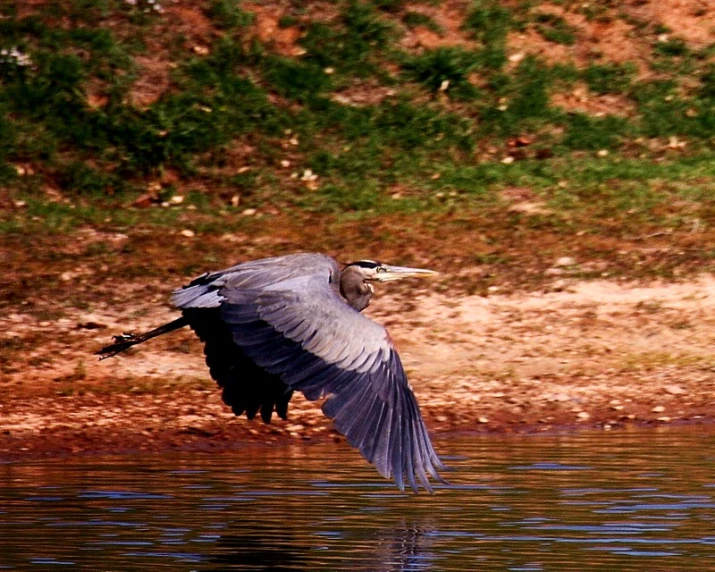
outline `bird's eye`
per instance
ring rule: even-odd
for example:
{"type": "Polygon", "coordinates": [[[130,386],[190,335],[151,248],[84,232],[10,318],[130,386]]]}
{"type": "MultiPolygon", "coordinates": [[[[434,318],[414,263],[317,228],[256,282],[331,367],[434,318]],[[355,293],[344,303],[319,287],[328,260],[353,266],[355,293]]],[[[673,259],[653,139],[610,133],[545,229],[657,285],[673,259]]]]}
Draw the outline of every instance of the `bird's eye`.
{"type": "Polygon", "coordinates": [[[386,272],[386,269],[383,267],[377,267],[376,270],[377,273],[384,272],[386,272]]]}

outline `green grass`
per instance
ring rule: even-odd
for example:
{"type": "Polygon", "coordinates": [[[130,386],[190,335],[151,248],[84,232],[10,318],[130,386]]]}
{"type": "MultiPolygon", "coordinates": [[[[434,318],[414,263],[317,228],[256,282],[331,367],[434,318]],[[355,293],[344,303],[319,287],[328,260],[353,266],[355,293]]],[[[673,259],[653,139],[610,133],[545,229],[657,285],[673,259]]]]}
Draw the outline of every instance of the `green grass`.
{"type": "MultiPolygon", "coordinates": [[[[295,49],[305,53],[291,56],[257,40],[250,10],[228,0],[204,0],[194,7],[216,32],[202,37],[206,51],[197,52],[183,30],[175,30],[166,14],[119,1],[56,0],[21,18],[11,5],[0,6],[0,48],[8,51],[0,60],[0,183],[10,202],[25,201],[26,207],[0,210],[0,233],[19,236],[67,233],[84,224],[122,229],[186,226],[201,233],[216,234],[261,225],[240,213],[248,207],[262,212],[323,213],[357,219],[381,214],[448,213],[455,209],[503,209],[498,192],[516,185],[539,191],[558,213],[556,226],[570,224],[569,217],[607,216],[626,222],[631,209],[635,220],[667,224],[695,209],[704,220],[711,216],[712,168],[715,125],[715,67],[711,64],[712,49],[694,49],[677,38],[651,43],[656,79],[638,76],[636,64],[600,62],[588,66],[552,65],[532,55],[512,64],[507,58],[507,34],[532,26],[549,41],[571,46],[580,38],[563,18],[538,11],[538,2],[509,6],[493,0],[473,0],[459,31],[471,43],[437,48],[405,47],[404,35],[420,25],[447,36],[432,19],[402,0],[334,0],[326,18],[311,20],[300,1],[287,7],[278,25],[301,30],[295,49]],[[552,94],[584,81],[593,95],[618,95],[629,103],[629,117],[562,112],[553,105],[552,94]],[[156,58],[166,66],[167,90],[151,103],[140,107],[132,103],[143,73],[139,58],[156,58]],[[160,180],[162,197],[185,195],[182,206],[133,208],[133,201],[160,180]],[[300,178],[307,168],[318,176],[313,188],[300,178]],[[515,150],[512,140],[523,135],[533,144],[515,150]],[[667,148],[670,139],[685,140],[685,147],[667,148]],[[668,192],[656,191],[658,181],[665,181],[668,192]],[[567,191],[558,185],[568,179],[567,191]]],[[[547,218],[515,216],[531,225],[549,225],[547,218]]],[[[587,17],[606,18],[604,6],[587,17]]],[[[638,33],[654,35],[645,26],[638,33]]]]}
{"type": "MultiPolygon", "coordinates": [[[[474,165],[442,163],[437,168],[425,158],[396,164],[401,176],[392,179],[376,168],[360,171],[357,158],[315,157],[313,166],[320,171],[323,183],[317,191],[305,192],[293,199],[294,205],[308,211],[346,215],[374,216],[379,214],[445,212],[453,208],[476,209],[506,209],[499,197],[503,189],[527,187],[542,197],[553,212],[550,224],[560,225],[575,216],[596,232],[619,221],[622,233],[631,232],[640,225],[664,225],[670,228],[681,226],[694,217],[710,221],[715,207],[714,195],[715,163],[711,154],[699,157],[677,157],[658,163],[615,157],[588,157],[550,161],[528,160],[507,164],[495,160],[474,165]],[[409,190],[408,195],[397,200],[387,190],[397,182],[409,190]],[[348,161],[351,168],[342,173],[340,160],[348,161]]],[[[126,204],[107,199],[104,205],[95,203],[62,205],[29,199],[26,208],[2,219],[0,231],[30,236],[39,233],[63,234],[85,225],[109,227],[123,231],[141,226],[151,228],[190,228],[201,234],[217,235],[262,224],[251,219],[238,216],[242,208],[225,207],[225,214],[209,206],[190,210],[186,208],[195,202],[187,200],[178,207],[138,209],[126,208],[126,204]]],[[[107,256],[106,247],[100,243],[84,253],[88,256],[107,256]]]]}

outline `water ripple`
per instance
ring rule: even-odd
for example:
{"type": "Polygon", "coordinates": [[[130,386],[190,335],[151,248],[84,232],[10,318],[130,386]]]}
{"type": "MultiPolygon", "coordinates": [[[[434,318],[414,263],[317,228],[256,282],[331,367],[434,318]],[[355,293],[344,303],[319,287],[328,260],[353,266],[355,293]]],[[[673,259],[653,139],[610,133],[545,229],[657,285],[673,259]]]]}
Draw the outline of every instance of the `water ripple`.
{"type": "Polygon", "coordinates": [[[436,444],[452,466],[451,485],[439,485],[434,495],[402,493],[374,473],[349,447],[334,444],[248,449],[236,453],[76,459],[3,465],[0,474],[0,569],[51,569],[59,567],[140,571],[155,567],[196,569],[205,572],[224,570],[366,570],[412,572],[436,570],[472,571],[561,572],[592,569],[634,572],[649,569],[690,570],[694,563],[715,560],[715,502],[710,494],[715,486],[715,468],[703,451],[713,450],[714,431],[674,429],[668,432],[579,433],[574,435],[459,438],[436,444]]]}

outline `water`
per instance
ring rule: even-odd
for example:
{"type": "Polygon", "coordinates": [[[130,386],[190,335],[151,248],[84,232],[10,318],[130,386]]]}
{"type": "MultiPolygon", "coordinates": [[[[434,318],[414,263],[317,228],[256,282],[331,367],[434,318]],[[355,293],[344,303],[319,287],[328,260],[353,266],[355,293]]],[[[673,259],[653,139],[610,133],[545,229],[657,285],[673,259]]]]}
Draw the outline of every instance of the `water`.
{"type": "Polygon", "coordinates": [[[69,569],[120,571],[163,569],[209,571],[227,570],[524,571],[570,571],[715,570],[715,428],[670,428],[663,430],[597,432],[557,435],[463,437],[435,443],[454,470],[449,476],[454,485],[437,489],[436,495],[402,493],[381,478],[345,445],[251,446],[228,453],[67,458],[0,465],[0,570],[54,570],[69,569]]]}

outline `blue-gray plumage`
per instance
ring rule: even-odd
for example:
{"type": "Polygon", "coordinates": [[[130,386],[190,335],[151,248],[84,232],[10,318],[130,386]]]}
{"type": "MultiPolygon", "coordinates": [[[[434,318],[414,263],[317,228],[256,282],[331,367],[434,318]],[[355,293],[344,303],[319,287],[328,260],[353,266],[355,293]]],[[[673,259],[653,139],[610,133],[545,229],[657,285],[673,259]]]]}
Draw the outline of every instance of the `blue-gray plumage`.
{"type": "Polygon", "coordinates": [[[430,271],[386,265],[371,261],[358,261],[340,269],[335,259],[319,254],[297,254],[242,263],[222,271],[204,274],[173,294],[172,302],[183,317],[140,336],[128,334],[115,337],[115,343],[97,352],[104,358],[161,334],[189,325],[205,344],[206,361],[212,376],[223,389],[223,399],[237,415],[244,413],[251,419],[260,411],[262,419],[269,423],[273,410],[285,420],[288,403],[294,390],[300,391],[310,400],[327,397],[322,407],[324,413],[334,421],[335,428],[384,476],[393,478],[402,491],[406,482],[416,492],[419,483],[430,492],[429,476],[442,481],[436,470],[444,468],[432,446],[414,395],[407,381],[403,367],[385,329],[359,313],[368,305],[373,292],[372,283],[436,274],[430,271]]]}

